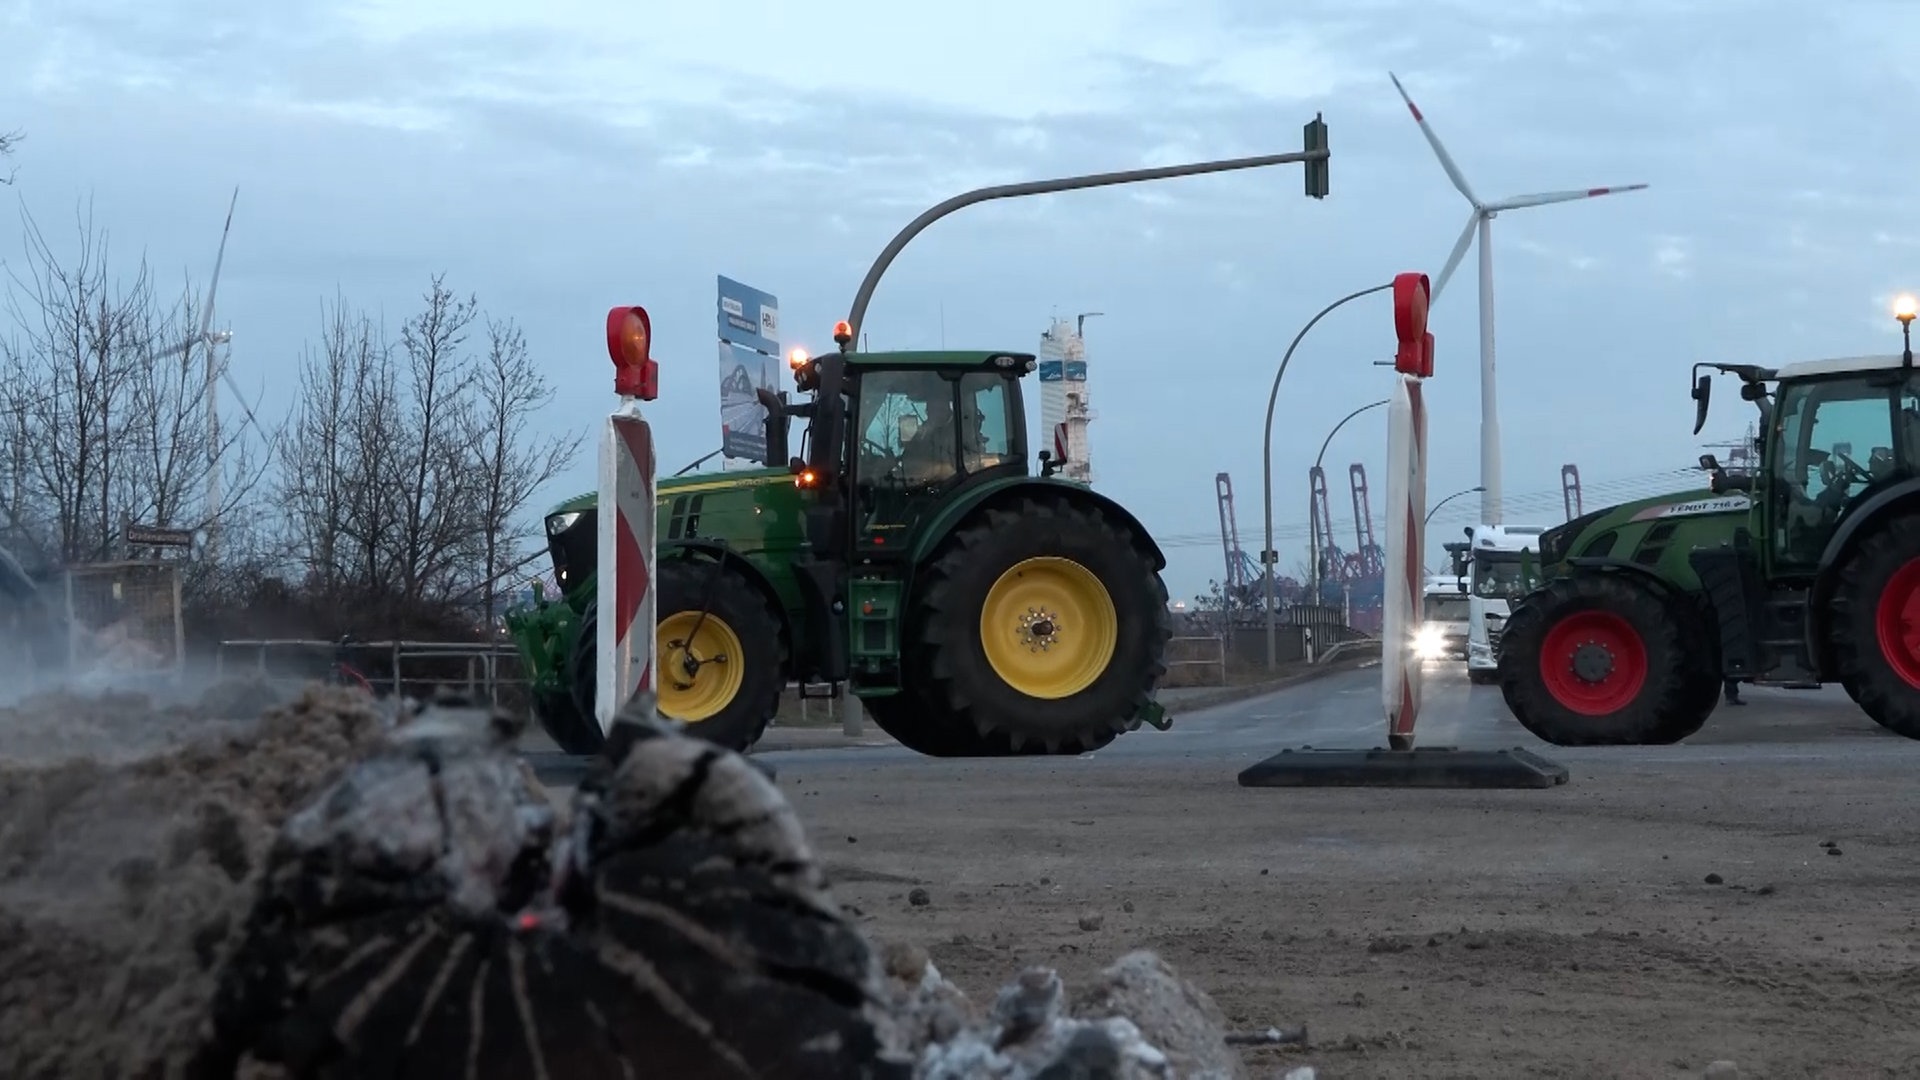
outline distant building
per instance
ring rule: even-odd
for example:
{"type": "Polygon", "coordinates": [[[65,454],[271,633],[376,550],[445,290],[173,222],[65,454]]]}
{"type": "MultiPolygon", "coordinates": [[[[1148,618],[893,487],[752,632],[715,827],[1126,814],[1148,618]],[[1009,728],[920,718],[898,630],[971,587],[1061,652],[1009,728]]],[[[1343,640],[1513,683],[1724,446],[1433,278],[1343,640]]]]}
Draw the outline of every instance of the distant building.
{"type": "Polygon", "coordinates": [[[1039,448],[1059,453],[1063,445],[1068,465],[1059,475],[1067,479],[1092,484],[1088,427],[1093,418],[1088,391],[1088,368],[1084,342],[1075,320],[1055,317],[1049,329],[1042,334],[1039,352],[1038,373],[1041,390],[1041,427],[1039,448]]]}

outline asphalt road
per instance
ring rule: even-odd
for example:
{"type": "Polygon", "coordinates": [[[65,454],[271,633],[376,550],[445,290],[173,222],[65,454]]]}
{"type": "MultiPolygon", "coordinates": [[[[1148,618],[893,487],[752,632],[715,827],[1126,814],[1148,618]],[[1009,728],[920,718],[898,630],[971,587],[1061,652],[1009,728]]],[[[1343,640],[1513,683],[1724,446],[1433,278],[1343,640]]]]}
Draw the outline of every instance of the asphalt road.
{"type": "MultiPolygon", "coordinates": [[[[1838,687],[1804,690],[1744,686],[1745,706],[1721,705],[1699,733],[1674,747],[1559,749],[1532,737],[1512,718],[1497,687],[1471,685],[1458,661],[1428,664],[1416,734],[1417,746],[1474,749],[1525,748],[1580,771],[1585,766],[1788,762],[1799,760],[1883,762],[1890,747],[1905,749],[1906,743],[1875,726],[1838,687]]],[[[1215,761],[1227,776],[1284,748],[1368,748],[1386,745],[1379,667],[1333,673],[1266,695],[1190,713],[1176,711],[1170,731],[1142,728],[1083,758],[1145,764],[1156,759],[1189,763],[1215,761]]],[[[752,755],[782,773],[859,764],[872,767],[934,763],[886,739],[870,726],[867,737],[849,746],[835,730],[806,730],[809,748],[757,751],[752,755]]],[[[571,785],[585,768],[585,761],[537,747],[538,736],[529,745],[528,758],[548,784],[571,785]]]]}

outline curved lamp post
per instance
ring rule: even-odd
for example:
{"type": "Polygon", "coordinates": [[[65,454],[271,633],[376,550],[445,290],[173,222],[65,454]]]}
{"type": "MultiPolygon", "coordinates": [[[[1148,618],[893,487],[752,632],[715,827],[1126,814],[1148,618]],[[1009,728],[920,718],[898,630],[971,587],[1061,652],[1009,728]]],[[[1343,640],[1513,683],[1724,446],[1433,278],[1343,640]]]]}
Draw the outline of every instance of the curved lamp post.
{"type": "Polygon", "coordinates": [[[1423,526],[1429,523],[1436,512],[1447,503],[1460,496],[1484,491],[1484,486],[1475,486],[1470,488],[1461,490],[1447,496],[1428,511],[1423,522],[1423,526]]]}
{"type": "MultiPolygon", "coordinates": [[[[1334,436],[1348,422],[1366,411],[1388,405],[1391,399],[1382,399],[1355,409],[1344,417],[1329,431],[1315,459],[1314,468],[1317,470],[1321,468],[1325,452],[1334,436]]],[[[1312,602],[1317,605],[1320,603],[1320,593],[1321,585],[1318,540],[1318,529],[1316,528],[1310,542],[1310,549],[1312,561],[1310,565],[1310,579],[1312,587],[1312,602]]],[[[1331,523],[1323,523],[1329,528],[1331,523]]],[[[1317,515],[1317,503],[1314,511],[1317,515]]]]}
{"type": "MultiPolygon", "coordinates": [[[[932,207],[911,221],[889,242],[871,266],[856,293],[848,319],[852,341],[859,342],[864,316],[880,279],[903,248],[935,221],[967,206],[986,201],[1287,164],[1326,162],[1331,154],[1326,145],[1324,124],[1318,116],[1306,126],[1305,139],[1306,148],[1302,151],[1106,173],[988,186],[957,195],[932,207]]],[[[1316,174],[1309,168],[1309,196],[1322,197],[1312,184],[1316,174]]]]}
{"type": "Polygon", "coordinates": [[[1273,538],[1271,435],[1278,391],[1291,358],[1300,342],[1318,321],[1335,309],[1355,299],[1393,288],[1390,282],[1349,294],[1326,306],[1304,325],[1287,348],[1274,378],[1267,407],[1263,437],[1263,473],[1264,541],[1262,563],[1265,569],[1266,637],[1268,668],[1276,666],[1276,641],[1277,619],[1274,591],[1274,568],[1277,561],[1273,538]]]}

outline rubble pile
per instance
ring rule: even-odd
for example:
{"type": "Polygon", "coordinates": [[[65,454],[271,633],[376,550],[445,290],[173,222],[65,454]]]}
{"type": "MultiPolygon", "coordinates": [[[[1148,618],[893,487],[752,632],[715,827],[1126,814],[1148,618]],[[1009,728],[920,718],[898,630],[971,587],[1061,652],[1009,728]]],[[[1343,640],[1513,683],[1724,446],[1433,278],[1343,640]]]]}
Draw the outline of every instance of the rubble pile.
{"type": "MultiPolygon", "coordinates": [[[[316,688],[246,724],[205,723],[197,741],[183,723],[158,744],[185,744],[125,761],[68,760],[0,768],[0,972],[0,1076],[24,1078],[133,1075],[152,1065],[181,1067],[195,1044],[214,988],[214,962],[251,903],[256,869],[289,812],[377,741],[385,725],[363,696],[316,688]]],[[[167,724],[175,715],[136,695],[89,699],[60,695],[39,701],[29,732],[57,727],[63,714],[80,726],[133,733],[167,724]]],[[[215,687],[200,715],[212,715],[254,702],[243,688],[215,687]]],[[[0,718],[0,747],[12,755],[22,708],[0,718]]]]}
{"type": "Polygon", "coordinates": [[[749,760],[680,734],[638,702],[568,807],[556,807],[512,746],[519,731],[496,715],[443,702],[392,729],[362,696],[318,690],[268,714],[255,731],[126,766],[65,765],[1,779],[0,961],[11,973],[0,995],[0,1028],[29,1034],[0,1051],[0,1075],[601,1077],[703,1075],[1014,1080],[1245,1077],[1213,1003],[1149,952],[1128,954],[1072,999],[1053,970],[1027,969],[982,1009],[941,976],[922,949],[898,944],[877,950],[834,902],[792,807],[749,760]]]}

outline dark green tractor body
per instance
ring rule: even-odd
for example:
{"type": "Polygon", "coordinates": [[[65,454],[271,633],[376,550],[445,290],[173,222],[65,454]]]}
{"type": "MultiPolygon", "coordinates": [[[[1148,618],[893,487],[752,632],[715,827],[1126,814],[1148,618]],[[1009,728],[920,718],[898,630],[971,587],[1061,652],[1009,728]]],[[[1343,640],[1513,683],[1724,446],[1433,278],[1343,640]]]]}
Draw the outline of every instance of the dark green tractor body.
{"type": "MultiPolygon", "coordinates": [[[[663,479],[657,484],[657,688],[660,710],[714,741],[742,750],[759,738],[790,681],[824,695],[843,683],[890,734],[925,754],[970,755],[1087,751],[1144,722],[1164,723],[1154,696],[1170,631],[1160,551],[1134,516],[1085,485],[1051,477],[1055,465],[1042,453],[1042,476],[1029,475],[1020,379],[1035,365],[1027,353],[837,353],[807,363],[797,379],[815,400],[794,406],[766,393],[768,459],[786,466],[663,479]],[[787,424],[794,415],[810,420],[808,457],[787,459],[787,424]]],[[[508,621],[530,670],[539,720],[564,748],[585,753],[601,739],[593,711],[596,514],[590,493],[558,506],[548,518],[549,541],[563,597],[513,614],[508,621]]]]}
{"type": "MultiPolygon", "coordinates": [[[[1550,742],[1566,745],[1673,742],[1697,731],[1718,703],[1726,680],[1761,681],[1803,688],[1838,682],[1880,725],[1920,739],[1920,379],[1906,354],[1809,362],[1772,370],[1746,365],[1711,365],[1741,377],[1743,396],[1761,411],[1754,468],[1732,473],[1707,454],[1700,463],[1713,476],[1709,488],[1598,510],[1549,530],[1541,538],[1541,582],[1513,612],[1501,641],[1500,680],[1509,705],[1523,725],[1550,742]]],[[[1711,391],[1711,375],[1697,377],[1694,394],[1703,424],[1711,391]]]]}

